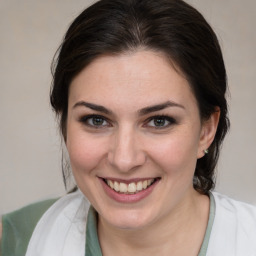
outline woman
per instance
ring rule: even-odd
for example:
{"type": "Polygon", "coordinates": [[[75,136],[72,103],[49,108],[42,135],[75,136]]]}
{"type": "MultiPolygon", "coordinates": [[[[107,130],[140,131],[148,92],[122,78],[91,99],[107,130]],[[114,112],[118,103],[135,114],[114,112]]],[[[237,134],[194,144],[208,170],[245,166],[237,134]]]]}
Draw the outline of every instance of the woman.
{"type": "Polygon", "coordinates": [[[55,202],[49,201],[34,205],[3,217],[3,229],[2,250],[4,255],[133,255],[223,255],[255,255],[256,207],[237,202],[219,194],[211,192],[214,186],[214,169],[218,159],[220,146],[229,126],[225,93],[227,88],[225,67],[217,38],[205,19],[192,7],[180,0],[102,0],[89,7],[77,17],[68,30],[59,51],[56,63],[50,102],[60,119],[60,127],[69,155],[71,167],[78,189],[55,202]],[[87,197],[91,205],[85,201],[87,197]]]}

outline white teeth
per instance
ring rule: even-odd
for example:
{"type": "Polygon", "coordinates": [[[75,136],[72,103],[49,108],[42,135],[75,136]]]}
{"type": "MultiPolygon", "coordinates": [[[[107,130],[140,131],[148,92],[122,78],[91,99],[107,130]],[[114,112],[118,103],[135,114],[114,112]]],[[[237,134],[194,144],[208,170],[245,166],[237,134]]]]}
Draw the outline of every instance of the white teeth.
{"type": "Polygon", "coordinates": [[[110,180],[109,179],[109,184],[108,184],[113,190],[114,186],[114,185],[112,181],[110,180]]]}
{"type": "Polygon", "coordinates": [[[114,190],[118,192],[119,192],[119,183],[115,181],[114,184],[114,190]]]}
{"type": "Polygon", "coordinates": [[[123,183],[120,183],[119,189],[120,187],[120,192],[125,193],[128,191],[128,187],[127,184],[123,183]]]}
{"type": "Polygon", "coordinates": [[[130,183],[128,186],[128,192],[132,193],[136,192],[136,190],[137,188],[135,183],[130,183]]]}
{"type": "Polygon", "coordinates": [[[137,191],[141,191],[143,189],[141,180],[140,182],[137,183],[137,191]]]}
{"type": "Polygon", "coordinates": [[[134,182],[128,184],[121,182],[120,183],[116,181],[108,180],[106,180],[107,183],[109,187],[110,187],[117,192],[124,193],[135,193],[143,190],[150,186],[154,181],[154,179],[148,179],[150,180],[146,180],[137,182],[137,184],[134,182]]]}
{"type": "Polygon", "coordinates": [[[147,185],[149,186],[153,183],[154,179],[151,179],[147,181],[147,185]]]}
{"type": "Polygon", "coordinates": [[[146,180],[144,181],[143,181],[142,185],[143,189],[146,189],[148,185],[147,180],[146,180]]]}

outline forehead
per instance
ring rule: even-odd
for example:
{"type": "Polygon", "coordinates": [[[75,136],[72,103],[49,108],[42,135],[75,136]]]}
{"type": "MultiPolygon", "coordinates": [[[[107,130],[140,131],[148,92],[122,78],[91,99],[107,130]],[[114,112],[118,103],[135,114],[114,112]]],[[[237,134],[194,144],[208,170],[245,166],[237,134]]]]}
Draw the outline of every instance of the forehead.
{"type": "Polygon", "coordinates": [[[143,107],[146,105],[156,104],[160,101],[166,101],[170,100],[178,102],[191,103],[196,104],[195,99],[190,86],[188,82],[185,78],[161,53],[149,51],[141,51],[134,53],[130,53],[114,56],[103,56],[96,59],[77,75],[71,83],[69,97],[69,102],[75,102],[81,100],[89,100],[102,105],[102,101],[108,105],[121,105],[143,107]]]}

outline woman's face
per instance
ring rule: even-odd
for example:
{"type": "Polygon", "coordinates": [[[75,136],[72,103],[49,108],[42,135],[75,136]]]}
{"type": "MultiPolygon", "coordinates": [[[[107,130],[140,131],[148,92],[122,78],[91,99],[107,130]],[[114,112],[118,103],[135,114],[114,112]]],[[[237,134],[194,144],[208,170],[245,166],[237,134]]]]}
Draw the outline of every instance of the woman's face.
{"type": "Polygon", "coordinates": [[[189,199],[195,193],[192,182],[197,159],[203,156],[203,150],[209,146],[209,138],[207,141],[208,127],[201,124],[197,103],[188,83],[184,77],[174,69],[161,54],[148,51],[142,51],[134,53],[115,56],[106,56],[100,57],[94,61],[75,77],[70,87],[66,142],[75,179],[79,188],[90,201],[100,215],[101,220],[115,227],[133,229],[145,227],[171,215],[189,199]]]}

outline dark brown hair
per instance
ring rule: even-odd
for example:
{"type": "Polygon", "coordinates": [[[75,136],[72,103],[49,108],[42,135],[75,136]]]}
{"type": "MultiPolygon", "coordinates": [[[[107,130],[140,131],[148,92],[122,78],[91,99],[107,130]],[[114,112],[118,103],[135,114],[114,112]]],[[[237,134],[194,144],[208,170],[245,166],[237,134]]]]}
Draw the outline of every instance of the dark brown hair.
{"type": "MultiPolygon", "coordinates": [[[[96,58],[104,54],[113,54],[117,55],[129,51],[136,51],[141,48],[161,52],[175,64],[188,80],[197,100],[202,121],[207,120],[218,106],[220,110],[220,120],[215,138],[209,149],[209,153],[205,157],[198,159],[194,177],[194,188],[201,193],[206,194],[214,187],[214,171],[218,160],[220,147],[229,126],[229,121],[227,115],[227,104],[225,96],[227,88],[225,68],[221,51],[217,37],[210,26],[198,11],[183,1],[176,0],[101,0],[84,10],[71,24],[59,49],[52,67],[53,81],[50,100],[53,108],[60,119],[60,128],[65,141],[66,137],[66,129],[69,85],[77,74],[96,58]]],[[[64,172],[64,180],[66,176],[64,172]]]]}

